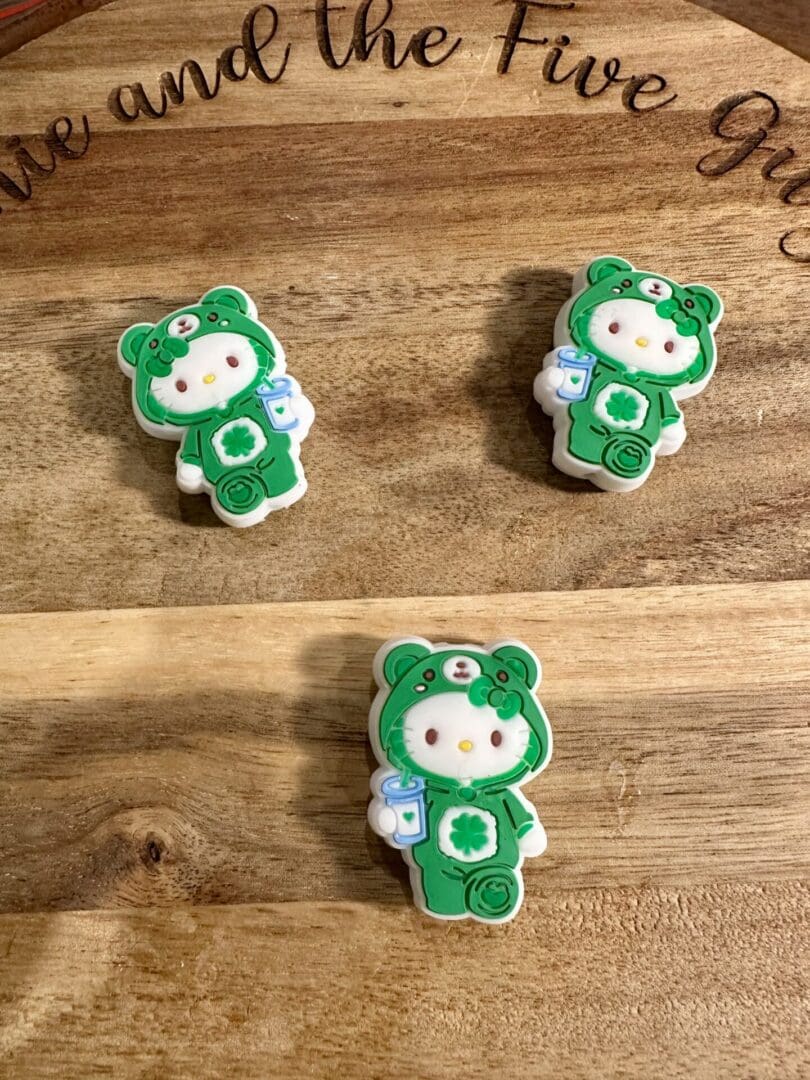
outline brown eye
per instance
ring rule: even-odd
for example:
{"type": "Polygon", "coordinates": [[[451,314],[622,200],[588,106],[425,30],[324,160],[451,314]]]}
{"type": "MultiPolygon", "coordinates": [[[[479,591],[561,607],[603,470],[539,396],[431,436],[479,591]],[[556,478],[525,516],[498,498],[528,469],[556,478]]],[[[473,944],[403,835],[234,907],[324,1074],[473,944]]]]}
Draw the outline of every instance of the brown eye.
{"type": "Polygon", "coordinates": [[[228,366],[232,368],[237,368],[239,365],[239,359],[234,356],[227,356],[227,362],[228,366]]]}
{"type": "Polygon", "coordinates": [[[213,323],[217,321],[219,316],[215,313],[210,313],[208,316],[208,321],[213,323]]]}
{"type": "Polygon", "coordinates": [[[181,393],[186,392],[187,388],[187,384],[184,380],[180,379],[181,380],[177,380],[175,385],[177,390],[181,393]]]}
{"type": "Polygon", "coordinates": [[[612,322],[609,326],[609,332],[614,335],[619,332],[620,326],[618,322],[612,322]]]}
{"type": "Polygon", "coordinates": [[[675,346],[673,341],[670,340],[665,343],[664,348],[667,353],[670,354],[674,351],[675,346]]]}
{"type": "Polygon", "coordinates": [[[429,728],[425,733],[425,740],[428,745],[433,745],[437,742],[438,738],[438,732],[434,728],[429,728]]]}
{"type": "Polygon", "coordinates": [[[493,730],[491,734],[490,739],[492,746],[497,748],[502,744],[503,738],[502,733],[498,730],[493,730]]]}
{"type": "Polygon", "coordinates": [[[435,670],[429,669],[424,672],[424,679],[428,682],[432,682],[435,678],[435,670]]]}

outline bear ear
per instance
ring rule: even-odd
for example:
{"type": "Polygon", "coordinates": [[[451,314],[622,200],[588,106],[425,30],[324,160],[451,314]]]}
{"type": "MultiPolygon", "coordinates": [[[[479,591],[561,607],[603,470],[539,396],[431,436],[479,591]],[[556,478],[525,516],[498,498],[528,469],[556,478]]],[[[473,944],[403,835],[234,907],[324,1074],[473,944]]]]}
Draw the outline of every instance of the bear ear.
{"type": "Polygon", "coordinates": [[[509,642],[497,645],[492,648],[491,655],[510,669],[530,690],[534,690],[541,680],[541,667],[539,659],[524,645],[509,642]]]}
{"type": "Polygon", "coordinates": [[[148,336],[154,329],[153,324],[145,323],[139,323],[128,328],[120,338],[118,348],[119,362],[126,373],[126,365],[133,367],[137,366],[138,359],[142,348],[148,336]]]}
{"type": "Polygon", "coordinates": [[[685,291],[697,302],[703,311],[710,325],[716,324],[723,315],[723,304],[717,293],[707,286],[699,284],[690,284],[685,287],[685,291]]]}
{"type": "Polygon", "coordinates": [[[587,279],[590,285],[594,285],[608,277],[633,270],[633,266],[626,260],[616,256],[603,256],[591,261],[587,269],[587,279]]]}
{"type": "Polygon", "coordinates": [[[380,649],[375,660],[375,670],[380,673],[387,684],[393,686],[420,660],[431,654],[432,650],[427,642],[422,639],[397,639],[387,643],[380,649]]]}
{"type": "Polygon", "coordinates": [[[252,317],[256,317],[256,307],[247,293],[237,287],[221,286],[209,290],[201,299],[200,303],[205,306],[214,305],[230,307],[245,315],[252,317]]]}

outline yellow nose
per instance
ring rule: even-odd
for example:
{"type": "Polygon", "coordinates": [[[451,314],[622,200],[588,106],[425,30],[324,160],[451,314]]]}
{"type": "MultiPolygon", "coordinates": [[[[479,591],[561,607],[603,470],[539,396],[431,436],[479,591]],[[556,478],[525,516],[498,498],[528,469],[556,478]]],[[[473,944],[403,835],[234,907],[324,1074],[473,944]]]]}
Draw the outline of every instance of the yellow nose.
{"type": "Polygon", "coordinates": [[[458,743],[458,748],[463,752],[467,752],[471,751],[473,747],[473,743],[469,740],[464,739],[458,743]]]}
{"type": "Polygon", "coordinates": [[[216,378],[215,374],[208,374],[203,377],[204,384],[209,385],[215,382],[216,378]]]}
{"type": "Polygon", "coordinates": [[[636,345],[642,348],[646,348],[649,343],[648,339],[642,337],[638,337],[635,342],[636,345]]]}

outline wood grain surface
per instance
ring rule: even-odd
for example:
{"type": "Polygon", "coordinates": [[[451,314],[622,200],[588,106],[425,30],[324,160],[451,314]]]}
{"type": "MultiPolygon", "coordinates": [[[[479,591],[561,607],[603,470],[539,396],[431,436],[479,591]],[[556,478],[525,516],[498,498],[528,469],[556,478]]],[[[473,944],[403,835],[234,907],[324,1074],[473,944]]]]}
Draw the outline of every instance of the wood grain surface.
{"type": "Polygon", "coordinates": [[[810,711],[810,586],[790,583],[493,597],[342,602],[154,611],[11,616],[0,619],[2,744],[0,864],[0,1045],[11,1076],[380,1076],[400,1070],[417,1076],[628,1076],[692,1076],[801,1077],[807,1069],[808,715],[810,711]],[[555,756],[549,769],[528,788],[550,835],[549,852],[526,864],[527,904],[513,926],[437,925],[413,910],[399,857],[368,832],[364,817],[370,763],[365,736],[372,654],[386,636],[414,628],[434,637],[485,640],[515,632],[537,648],[546,666],[541,695],[555,730],[555,756]]]}
{"type": "MultiPolygon", "coordinates": [[[[695,164],[718,145],[710,115],[723,96],[757,88],[781,109],[768,145],[796,149],[782,175],[810,165],[808,64],[695,4],[582,0],[571,10],[532,11],[527,32],[571,39],[569,59],[620,57],[623,75],[661,72],[677,100],[639,117],[625,110],[617,87],[589,100],[542,78],[546,48],[520,45],[507,75],[495,71],[511,4],[396,1],[390,20],[400,57],[412,33],[435,22],[464,39],[447,64],[385,70],[379,53],[335,72],[318,55],[312,7],[279,2],[279,35],[261,53],[270,69],[291,53],[281,81],[226,83],[211,102],[189,94],[162,119],[119,123],[106,106],[112,89],[139,80],[153,97],[161,74],[193,58],[211,75],[223,48],[239,41],[246,0],[116,0],[0,60],[0,170],[11,178],[21,146],[46,162],[41,134],[60,115],[91,126],[87,153],[33,179],[31,199],[16,202],[0,183],[0,447],[0,1079],[430,1077],[800,1079],[810,1072],[808,945],[810,614],[808,267],[779,253],[779,236],[808,226],[806,207],[783,203],[759,153],[721,178],[701,177],[695,164]],[[553,763],[528,789],[550,836],[548,854],[526,864],[526,907],[511,926],[438,925],[414,910],[401,858],[366,829],[372,656],[382,640],[408,631],[453,641],[523,637],[544,659],[543,699],[555,733],[553,763]],[[727,302],[713,384],[686,407],[688,444],[631,497],[603,495],[551,469],[551,425],[531,402],[531,386],[576,267],[608,250],[683,281],[706,280],[727,302]],[[311,488],[301,504],[244,533],[220,526],[203,499],[177,494],[170,446],[136,428],[114,344],[130,322],[157,318],[222,281],[251,291],[319,414],[302,454],[311,488]]],[[[348,47],[354,4],[330,16],[336,48],[348,47]]]]}
{"type": "MultiPolygon", "coordinates": [[[[801,207],[782,204],[753,161],[711,181],[694,167],[715,146],[708,115],[721,96],[760,85],[779,99],[783,113],[776,142],[801,141],[808,117],[808,65],[735,25],[693,6],[582,2],[574,11],[531,14],[544,33],[572,32],[571,55],[619,56],[627,72],[663,71],[679,99],[640,118],[624,111],[616,89],[587,101],[540,78],[544,50],[523,45],[505,77],[495,69],[509,6],[399,3],[392,17],[403,50],[408,35],[432,19],[464,35],[456,55],[439,68],[384,70],[379,56],[332,72],[317,52],[311,11],[284,9],[279,40],[292,42],[291,60],[279,84],[227,84],[210,103],[191,97],[161,120],[119,124],[105,108],[111,87],[140,78],[153,91],[157,74],[195,56],[210,72],[223,46],[238,40],[244,7],[238,0],[206,0],[191,7],[132,0],[101,9],[48,35],[0,64],[0,130],[40,132],[54,115],[89,116],[94,140],[82,160],[62,162],[26,204],[6,206],[0,220],[5,353],[0,380],[0,420],[9,464],[0,495],[4,611],[501,591],[800,578],[808,574],[806,355],[810,316],[802,297],[810,270],[778,253],[778,237],[804,221],[801,207]],[[574,271],[591,254],[616,249],[638,264],[714,285],[726,300],[718,370],[710,389],[687,405],[688,445],[631,498],[607,497],[557,473],[550,465],[551,426],[531,400],[531,385],[574,271]],[[204,498],[180,496],[173,481],[173,447],[139,431],[113,353],[121,329],[136,320],[154,319],[224,279],[248,288],[287,349],[291,369],[314,401],[319,417],[303,452],[311,489],[302,503],[245,534],[219,526],[204,498]],[[711,57],[711,80],[696,57],[711,57]]],[[[334,41],[347,43],[351,11],[334,14],[334,41]]]]}
{"type": "Polygon", "coordinates": [[[372,758],[366,744],[372,658],[387,638],[417,631],[433,640],[488,642],[514,635],[536,649],[547,671],[540,695],[553,724],[555,763],[528,789],[553,840],[549,854],[526,864],[527,890],[787,878],[806,872],[808,852],[807,758],[810,744],[810,584],[631,590],[475,598],[368,601],[7,617],[0,619],[0,699],[4,756],[0,819],[9,823],[0,840],[0,910],[33,912],[64,908],[313,900],[386,900],[404,893],[391,876],[406,880],[400,857],[368,833],[364,816],[372,758]]]}
{"type": "MultiPolygon", "coordinates": [[[[810,7],[801,0],[771,0],[764,4],[759,0],[691,0],[701,6],[710,9],[747,27],[805,58],[810,60],[810,7]]],[[[22,12],[20,0],[6,0],[6,4],[0,4],[0,18],[8,11],[10,17],[0,25],[0,56],[7,55],[33,39],[79,16],[113,1],[111,0],[21,0],[28,5],[22,12]]]]}
{"type": "Polygon", "coordinates": [[[7,1018],[0,1041],[8,1077],[136,1077],[140,1079],[241,1077],[410,1077],[485,1080],[494,1076],[541,1078],[759,1078],[763,1080],[804,1080],[810,1067],[806,1035],[808,950],[806,885],[788,882],[667,888],[647,887],[540,892],[527,902],[519,920],[505,929],[432,923],[397,905],[312,903],[140,912],[93,912],[0,918],[0,1009],[7,1018]]]}

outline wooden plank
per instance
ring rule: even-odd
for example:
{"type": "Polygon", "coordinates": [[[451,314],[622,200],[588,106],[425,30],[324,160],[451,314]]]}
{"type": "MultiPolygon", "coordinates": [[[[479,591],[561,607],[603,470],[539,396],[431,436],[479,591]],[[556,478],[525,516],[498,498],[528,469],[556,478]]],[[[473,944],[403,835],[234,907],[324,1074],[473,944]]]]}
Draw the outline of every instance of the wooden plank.
{"type": "Polygon", "coordinates": [[[807,870],[810,680],[810,584],[680,588],[493,597],[340,602],[201,609],[9,616],[0,619],[0,821],[0,909],[7,911],[315,899],[387,900],[405,888],[401,859],[366,830],[365,809],[371,760],[365,737],[374,651],[387,637],[414,632],[436,639],[487,641],[515,635],[534,647],[546,665],[541,695],[554,727],[555,755],[550,768],[528,789],[550,834],[549,853],[525,866],[528,895],[544,889],[794,878],[807,870]]]}
{"type": "MultiPolygon", "coordinates": [[[[409,63],[385,72],[378,56],[333,72],[317,53],[312,6],[283,10],[279,39],[293,43],[289,66],[279,84],[226,84],[213,102],[190,97],[161,120],[120,124],[105,107],[111,87],[139,79],[152,90],[159,74],[194,56],[210,74],[221,48],[239,38],[245,0],[125,0],[61,28],[0,63],[0,131],[24,134],[30,147],[54,115],[88,116],[94,139],[81,162],[63,162],[26,205],[5,204],[0,223],[5,348],[13,361],[0,366],[0,421],[8,464],[0,490],[0,548],[5,559],[0,611],[17,611],[556,589],[797,578],[809,576],[806,393],[810,310],[795,301],[806,289],[807,269],[778,253],[780,233],[801,223],[751,161],[711,182],[696,172],[696,161],[714,146],[708,116],[720,97],[756,85],[777,96],[784,116],[771,142],[799,146],[808,112],[807,64],[735,25],[686,4],[578,4],[574,11],[532,13],[530,30],[572,33],[571,58],[620,56],[625,72],[661,71],[679,95],[672,105],[637,118],[622,108],[617,88],[588,100],[542,80],[544,50],[522,45],[507,76],[495,71],[509,4],[398,1],[391,21],[402,50],[409,35],[433,19],[464,37],[452,60],[430,71],[409,63]],[[719,333],[720,363],[713,385],[686,407],[690,441],[629,499],[604,496],[555,472],[550,463],[551,424],[531,402],[531,385],[575,269],[595,252],[618,248],[637,263],[716,285],[729,311],[719,333]],[[301,504],[244,535],[219,526],[203,498],[179,496],[173,478],[173,446],[144,436],[132,419],[127,387],[113,360],[118,334],[131,321],[158,317],[223,279],[246,286],[288,350],[290,366],[315,403],[319,418],[303,453],[311,490],[301,504]]],[[[352,10],[333,14],[335,42],[347,44],[352,10]]]]}
{"type": "Polygon", "coordinates": [[[674,1078],[755,1077],[759,1080],[800,1080],[810,1069],[807,1034],[808,898],[806,884],[786,883],[730,883],[680,888],[549,890],[530,899],[518,920],[506,928],[434,923],[402,904],[316,904],[4,917],[0,919],[0,1051],[9,1077],[174,1077],[379,1077],[397,1075],[439,1078],[541,1077],[628,1078],[665,1075],[674,1078]]]}

